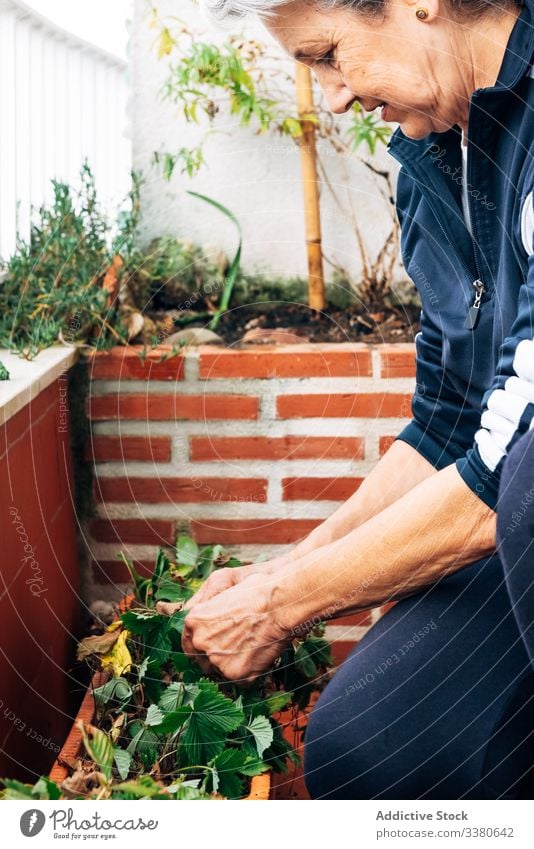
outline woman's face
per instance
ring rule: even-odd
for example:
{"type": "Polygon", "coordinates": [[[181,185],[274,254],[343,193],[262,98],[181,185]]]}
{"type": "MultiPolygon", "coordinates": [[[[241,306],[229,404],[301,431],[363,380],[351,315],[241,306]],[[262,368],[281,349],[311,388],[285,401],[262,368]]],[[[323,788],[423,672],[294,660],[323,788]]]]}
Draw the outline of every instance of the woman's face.
{"type": "Polygon", "coordinates": [[[304,0],[296,0],[278,8],[274,16],[264,20],[266,27],[289,55],[310,66],[323,90],[330,110],[335,113],[346,112],[356,100],[369,112],[384,103],[381,114],[384,121],[399,123],[404,133],[414,139],[421,138],[432,132],[444,132],[456,123],[464,124],[467,119],[469,97],[475,87],[458,60],[458,50],[461,46],[455,32],[458,28],[439,15],[439,0],[386,0],[386,14],[374,19],[354,10],[341,8],[328,11],[317,11],[304,0]],[[428,21],[420,21],[415,14],[421,5],[429,11],[428,21]]]}

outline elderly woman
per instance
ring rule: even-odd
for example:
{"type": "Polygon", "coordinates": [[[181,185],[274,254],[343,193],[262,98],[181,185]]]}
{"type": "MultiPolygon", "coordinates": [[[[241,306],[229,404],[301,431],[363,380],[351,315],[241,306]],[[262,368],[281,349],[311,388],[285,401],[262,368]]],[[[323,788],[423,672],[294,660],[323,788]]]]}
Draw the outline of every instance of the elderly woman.
{"type": "Polygon", "coordinates": [[[419,289],[422,302],[421,329],[417,336],[417,387],[413,399],[413,417],[360,488],[342,507],[283,557],[214,575],[190,603],[183,643],[202,665],[232,680],[250,681],[273,663],[289,640],[312,623],[397,600],[333,676],[310,717],[305,746],[305,779],[312,798],[481,799],[528,797],[533,763],[534,676],[506,588],[496,544],[496,512],[501,471],[508,452],[534,422],[534,156],[534,0],[520,6],[508,0],[205,0],[205,6],[219,18],[255,13],[288,54],[312,68],[333,113],[345,113],[356,100],[368,111],[380,108],[383,120],[398,124],[388,150],[401,164],[397,194],[404,263],[419,289]]]}

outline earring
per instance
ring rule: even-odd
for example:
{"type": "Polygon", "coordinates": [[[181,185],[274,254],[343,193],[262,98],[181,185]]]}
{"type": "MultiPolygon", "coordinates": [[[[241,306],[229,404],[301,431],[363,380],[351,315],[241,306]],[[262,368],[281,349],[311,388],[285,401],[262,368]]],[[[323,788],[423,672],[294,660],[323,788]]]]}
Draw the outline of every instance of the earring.
{"type": "Polygon", "coordinates": [[[428,18],[428,10],[424,8],[418,8],[416,12],[416,17],[421,20],[424,20],[428,18]]]}

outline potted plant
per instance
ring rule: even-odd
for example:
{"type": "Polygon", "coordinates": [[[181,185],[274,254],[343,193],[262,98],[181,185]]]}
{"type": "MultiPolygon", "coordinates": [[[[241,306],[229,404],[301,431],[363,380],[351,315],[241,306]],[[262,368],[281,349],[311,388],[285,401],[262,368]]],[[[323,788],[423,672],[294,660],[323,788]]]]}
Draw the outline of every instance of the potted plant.
{"type": "Polygon", "coordinates": [[[77,657],[88,662],[94,676],[73,728],[49,776],[30,788],[18,782],[5,781],[4,798],[69,798],[114,799],[160,798],[164,799],[267,798],[271,772],[287,773],[288,763],[298,764],[299,757],[285,738],[279,714],[286,709],[303,716],[313,693],[320,689],[332,657],[322,624],[291,644],[272,670],[244,689],[230,682],[208,678],[193,660],[182,652],[181,636],[187,611],[179,609],[169,618],[156,612],[157,601],[186,602],[216,568],[241,566],[239,559],[229,556],[219,544],[200,549],[191,537],[179,537],[173,561],[160,549],[152,575],[142,578],[126,558],[135,590],[121,605],[115,622],[81,641],[77,657]]]}

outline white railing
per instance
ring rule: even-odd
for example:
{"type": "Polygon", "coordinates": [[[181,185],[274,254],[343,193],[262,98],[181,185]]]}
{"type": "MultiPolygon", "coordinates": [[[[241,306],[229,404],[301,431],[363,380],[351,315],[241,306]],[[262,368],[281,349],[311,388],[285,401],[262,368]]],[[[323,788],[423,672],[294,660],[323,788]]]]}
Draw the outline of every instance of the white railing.
{"type": "Polygon", "coordinates": [[[24,237],[29,233],[31,210],[50,200],[52,178],[78,186],[80,168],[85,157],[94,172],[98,193],[106,210],[112,215],[130,187],[131,143],[128,137],[128,93],[127,64],[119,58],[63,30],[18,0],[0,0],[0,257],[7,259],[15,248],[17,231],[24,237]]]}

